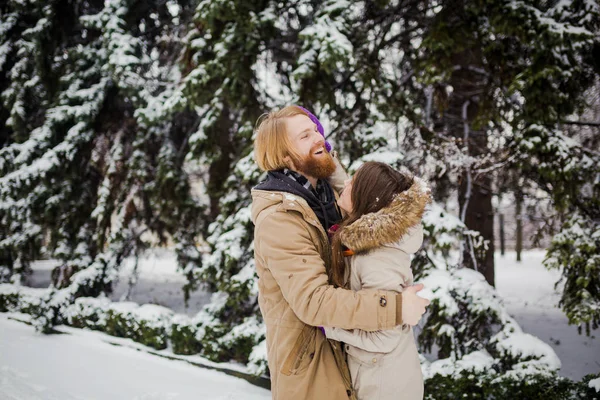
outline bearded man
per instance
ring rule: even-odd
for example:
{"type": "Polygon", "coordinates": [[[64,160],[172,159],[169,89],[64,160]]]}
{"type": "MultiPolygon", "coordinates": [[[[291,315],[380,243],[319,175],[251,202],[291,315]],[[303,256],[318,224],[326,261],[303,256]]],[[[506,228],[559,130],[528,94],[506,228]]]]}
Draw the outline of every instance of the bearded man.
{"type": "Polygon", "coordinates": [[[430,302],[416,295],[423,285],[415,285],[400,293],[377,290],[353,291],[329,285],[327,272],[331,256],[331,250],[327,232],[332,225],[340,222],[342,215],[336,203],[339,194],[333,189],[340,188],[347,177],[336,156],[330,152],[317,118],[299,106],[289,106],[277,111],[271,112],[260,122],[255,139],[255,158],[260,169],[267,172],[267,179],[252,190],[252,220],[255,225],[254,250],[259,292],[259,304],[266,327],[267,354],[273,399],[297,400],[316,399],[356,399],[342,344],[326,338],[319,326],[370,331],[389,329],[402,324],[416,325],[430,302]]]}

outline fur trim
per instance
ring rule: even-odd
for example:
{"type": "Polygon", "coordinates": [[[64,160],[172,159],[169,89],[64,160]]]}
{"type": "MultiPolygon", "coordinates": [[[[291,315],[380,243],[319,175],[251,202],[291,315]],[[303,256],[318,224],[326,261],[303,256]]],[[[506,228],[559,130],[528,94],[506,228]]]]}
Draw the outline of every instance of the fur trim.
{"type": "Polygon", "coordinates": [[[374,213],[366,214],[350,225],[342,229],[340,238],[343,244],[357,253],[367,251],[381,246],[385,244],[396,243],[407,233],[410,228],[420,223],[426,206],[431,202],[431,191],[424,181],[415,177],[413,185],[407,190],[397,195],[392,201],[390,205],[374,213]]]}

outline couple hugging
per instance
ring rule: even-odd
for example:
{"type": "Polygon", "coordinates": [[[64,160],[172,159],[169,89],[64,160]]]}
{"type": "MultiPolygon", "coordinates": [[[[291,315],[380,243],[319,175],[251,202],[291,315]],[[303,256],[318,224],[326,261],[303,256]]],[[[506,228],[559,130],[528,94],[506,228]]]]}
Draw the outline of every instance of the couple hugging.
{"type": "Polygon", "coordinates": [[[317,118],[307,110],[298,106],[289,106],[268,114],[259,124],[255,141],[255,158],[260,168],[268,173],[266,180],[252,189],[252,220],[255,226],[254,250],[259,293],[259,306],[266,325],[267,354],[273,398],[282,400],[415,399],[423,399],[423,381],[418,354],[411,326],[417,325],[429,301],[416,295],[423,285],[414,285],[409,256],[420,248],[423,238],[421,218],[430,198],[428,190],[419,179],[399,172],[382,163],[366,162],[350,179],[323,135],[323,129],[317,118]]]}

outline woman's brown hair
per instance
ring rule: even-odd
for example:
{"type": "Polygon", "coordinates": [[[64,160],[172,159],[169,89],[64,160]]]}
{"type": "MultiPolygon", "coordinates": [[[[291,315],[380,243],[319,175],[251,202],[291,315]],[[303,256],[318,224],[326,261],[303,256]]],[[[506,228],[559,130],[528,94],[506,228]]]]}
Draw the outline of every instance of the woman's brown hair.
{"type": "Polygon", "coordinates": [[[333,236],[332,243],[332,265],[329,272],[330,282],[336,286],[341,287],[345,286],[346,265],[344,259],[344,247],[341,241],[341,234],[345,228],[366,214],[377,212],[383,208],[389,206],[396,195],[409,189],[414,182],[414,178],[410,175],[399,172],[388,165],[380,162],[366,162],[358,169],[353,178],[351,191],[352,209],[333,236]]]}

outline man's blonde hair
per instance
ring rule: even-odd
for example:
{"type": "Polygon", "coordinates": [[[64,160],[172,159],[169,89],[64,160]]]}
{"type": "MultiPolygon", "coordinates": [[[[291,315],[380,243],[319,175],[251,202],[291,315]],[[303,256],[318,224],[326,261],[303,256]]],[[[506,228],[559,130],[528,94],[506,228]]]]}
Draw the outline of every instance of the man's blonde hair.
{"type": "Polygon", "coordinates": [[[291,117],[298,115],[309,116],[304,110],[299,107],[294,105],[284,107],[280,110],[273,111],[260,118],[257,122],[258,126],[256,136],[254,142],[254,151],[255,159],[260,169],[264,171],[270,171],[292,167],[286,160],[287,156],[292,162],[296,162],[302,158],[296,151],[289,137],[285,119],[291,117]]]}

